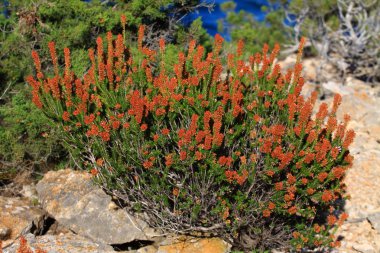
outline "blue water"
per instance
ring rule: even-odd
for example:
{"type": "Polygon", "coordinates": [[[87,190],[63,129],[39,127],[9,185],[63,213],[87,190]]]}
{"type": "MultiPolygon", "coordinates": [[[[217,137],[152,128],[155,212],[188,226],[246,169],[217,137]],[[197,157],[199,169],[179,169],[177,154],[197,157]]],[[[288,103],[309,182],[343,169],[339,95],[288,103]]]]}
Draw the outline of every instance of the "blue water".
{"type": "MultiPolygon", "coordinates": [[[[218,33],[217,28],[217,22],[218,20],[226,17],[226,13],[221,10],[220,5],[225,2],[228,2],[225,0],[215,0],[215,5],[212,12],[209,12],[207,8],[202,8],[198,10],[198,12],[190,14],[186,21],[187,22],[194,20],[200,16],[203,22],[203,26],[209,34],[213,36],[218,33]]],[[[261,9],[264,6],[268,6],[267,0],[235,0],[236,6],[235,12],[242,10],[252,14],[257,21],[263,21],[265,17],[265,13],[262,12],[261,9]]],[[[229,35],[224,33],[223,33],[221,34],[224,38],[229,39],[229,35]]]]}

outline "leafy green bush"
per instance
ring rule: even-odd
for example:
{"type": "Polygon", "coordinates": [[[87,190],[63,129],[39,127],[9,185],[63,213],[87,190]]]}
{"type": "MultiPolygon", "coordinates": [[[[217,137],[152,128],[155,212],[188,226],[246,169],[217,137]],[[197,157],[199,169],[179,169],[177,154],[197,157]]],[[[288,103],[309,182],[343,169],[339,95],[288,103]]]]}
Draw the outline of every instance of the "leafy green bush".
{"type": "Polygon", "coordinates": [[[226,18],[218,20],[218,31],[221,32],[225,31],[230,34],[232,43],[236,44],[239,40],[243,40],[246,46],[247,52],[256,52],[261,50],[261,44],[267,43],[271,48],[277,43],[281,44],[289,40],[290,27],[283,26],[284,17],[284,13],[283,9],[275,8],[273,6],[275,1],[269,1],[272,5],[269,7],[262,8],[262,11],[266,13],[266,17],[263,21],[259,21],[250,13],[244,10],[236,11],[236,3],[233,1],[225,1],[220,7],[222,11],[226,13],[226,18]]]}
{"type": "Polygon", "coordinates": [[[266,249],[277,247],[302,249],[320,246],[334,247],[338,244],[333,236],[335,229],[346,218],[336,200],[344,197],[343,176],[353,160],[348,149],[356,133],[346,129],[349,116],[339,125],[335,116],[342,97],[336,95],[331,110],[324,102],[316,115],[312,116],[317,93],[306,99],[300,94],[305,80],[301,76],[302,66],[300,62],[304,40],[301,40],[298,58],[295,68],[282,75],[279,64],[272,64],[280,48],[277,44],[270,54],[268,45],[247,60],[243,58],[244,44],[240,42],[236,53],[220,58],[224,40],[217,34],[212,51],[206,55],[203,47],[191,40],[185,52],[179,52],[175,62],[165,61],[167,44],[161,39],[157,52],[143,45],[144,27],[139,28],[137,48],[125,46],[123,36],[108,33],[106,47],[101,38],[97,38],[97,50],[88,50],[91,66],[81,79],[76,77],[71,69],[70,49],[64,48],[65,62],[64,70],[58,66],[54,42],[48,43],[54,66],[54,74],[42,73],[40,60],[37,53],[33,52],[37,78],[28,75],[27,81],[33,88],[33,101],[61,130],[67,147],[80,167],[91,171],[96,181],[113,194],[124,199],[129,210],[147,212],[149,225],[176,233],[201,232],[223,236],[239,249],[266,249]]]}
{"type": "Polygon", "coordinates": [[[0,108],[1,121],[0,126],[0,159],[1,163],[0,180],[11,179],[20,172],[20,168],[36,169],[41,171],[47,168],[52,164],[55,164],[64,159],[67,155],[60,143],[59,137],[55,134],[56,130],[52,129],[47,118],[38,110],[32,104],[30,96],[30,88],[20,91],[12,97],[12,101],[5,107],[0,108]]]}

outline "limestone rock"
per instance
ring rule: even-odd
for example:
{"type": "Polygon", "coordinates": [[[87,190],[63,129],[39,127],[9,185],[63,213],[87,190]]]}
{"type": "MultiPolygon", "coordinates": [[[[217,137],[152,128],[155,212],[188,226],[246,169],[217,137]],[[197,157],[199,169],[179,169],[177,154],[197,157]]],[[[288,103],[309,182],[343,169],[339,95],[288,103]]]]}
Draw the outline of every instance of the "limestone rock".
{"type": "Polygon", "coordinates": [[[9,239],[4,241],[3,245],[5,246],[10,244],[17,237],[22,234],[28,233],[34,225],[37,230],[41,229],[40,227],[43,221],[46,216],[45,212],[37,207],[31,206],[29,200],[25,200],[20,198],[12,197],[6,197],[0,196],[0,228],[4,228],[4,239],[9,239]]]}
{"type": "Polygon", "coordinates": [[[9,238],[11,231],[11,229],[3,225],[0,225],[0,240],[7,240],[9,238]]]}
{"type": "Polygon", "coordinates": [[[97,186],[92,183],[90,174],[67,169],[65,170],[48,172],[44,177],[36,186],[40,202],[45,210],[56,220],[61,224],[78,234],[92,239],[92,240],[106,244],[121,244],[130,242],[136,240],[149,240],[149,236],[145,233],[149,228],[147,224],[141,220],[134,218],[124,210],[112,205],[112,198],[97,186]]]}
{"type": "Polygon", "coordinates": [[[22,188],[21,192],[22,196],[31,200],[34,200],[38,199],[37,194],[37,192],[34,184],[29,184],[27,185],[23,185],[22,188]]]}
{"type": "Polygon", "coordinates": [[[343,238],[341,247],[338,250],[343,253],[359,253],[357,252],[375,253],[380,252],[380,234],[376,230],[372,229],[371,224],[366,220],[362,220],[364,221],[354,223],[350,223],[346,222],[343,226],[338,229],[338,235],[342,236],[343,238]]]}
{"type": "Polygon", "coordinates": [[[380,213],[375,213],[370,215],[369,214],[368,219],[374,229],[380,234],[380,213]]]}
{"type": "MultiPolygon", "coordinates": [[[[345,86],[337,82],[331,82],[323,87],[329,89],[333,93],[337,92],[343,94],[342,103],[338,111],[337,115],[339,119],[343,119],[343,115],[347,113],[351,115],[351,121],[347,127],[356,131],[356,138],[350,148],[350,152],[354,157],[353,167],[348,170],[345,180],[347,187],[347,193],[352,197],[345,202],[345,210],[349,215],[349,220],[338,230],[337,235],[342,237],[342,247],[338,249],[338,252],[352,253],[356,252],[380,252],[380,237],[379,224],[380,204],[380,193],[377,188],[380,184],[380,112],[378,109],[380,106],[380,97],[377,96],[378,92],[378,88],[372,88],[367,84],[363,82],[352,78],[348,78],[345,86]]],[[[326,102],[331,105],[332,97],[329,97],[326,102]]]]}
{"type": "MultiPolygon", "coordinates": [[[[34,252],[39,248],[44,250],[48,253],[63,253],[61,252],[70,253],[77,253],[81,252],[92,253],[113,253],[115,252],[111,246],[99,244],[93,242],[83,237],[70,233],[59,235],[49,235],[37,236],[37,237],[32,234],[27,234],[25,237],[31,250],[34,252]]],[[[19,246],[19,239],[10,247],[8,247],[3,250],[4,253],[15,253],[19,246]]]]}
{"type": "Polygon", "coordinates": [[[157,253],[192,253],[196,252],[209,253],[226,253],[230,252],[231,246],[227,243],[221,239],[217,238],[197,238],[185,237],[166,245],[159,246],[157,253]]]}
{"type": "Polygon", "coordinates": [[[151,245],[144,247],[137,250],[136,249],[136,253],[157,253],[157,248],[151,245]]]}

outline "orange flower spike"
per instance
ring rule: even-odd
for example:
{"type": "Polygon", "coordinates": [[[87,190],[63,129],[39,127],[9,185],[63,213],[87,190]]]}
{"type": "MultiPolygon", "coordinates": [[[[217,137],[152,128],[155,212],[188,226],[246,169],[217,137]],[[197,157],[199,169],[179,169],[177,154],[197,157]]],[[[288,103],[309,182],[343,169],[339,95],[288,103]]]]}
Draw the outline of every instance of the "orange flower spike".
{"type": "Polygon", "coordinates": [[[196,114],[193,114],[191,118],[191,123],[189,129],[189,131],[192,136],[195,135],[197,131],[196,131],[198,126],[197,123],[197,122],[199,118],[200,117],[196,114]]]}
{"type": "Polygon", "coordinates": [[[236,56],[238,57],[242,56],[244,48],[244,41],[240,39],[237,46],[236,56]]]}
{"type": "Polygon", "coordinates": [[[333,115],[335,115],[339,106],[341,103],[342,102],[342,98],[340,94],[335,94],[333,102],[333,107],[331,113],[333,115]]]}
{"type": "Polygon", "coordinates": [[[113,33],[109,32],[107,34],[107,43],[108,49],[107,56],[107,61],[106,70],[109,83],[110,89],[113,90],[113,85],[112,85],[114,80],[113,71],[113,55],[114,57],[112,34],[113,33]]]}
{"type": "Polygon", "coordinates": [[[49,47],[50,54],[52,61],[55,75],[57,76],[59,75],[58,64],[58,60],[56,52],[55,44],[56,43],[52,41],[48,43],[48,47],[49,47]]]}
{"type": "Polygon", "coordinates": [[[346,213],[342,213],[340,217],[339,218],[338,224],[341,225],[342,225],[344,221],[348,219],[349,215],[346,213]]]}
{"type": "Polygon", "coordinates": [[[331,133],[336,129],[337,125],[337,119],[335,117],[331,117],[331,115],[328,119],[327,124],[327,128],[326,126],[328,133],[331,133]]]}
{"type": "Polygon", "coordinates": [[[310,102],[306,102],[304,106],[302,107],[299,118],[299,122],[301,125],[305,125],[308,121],[312,113],[313,109],[313,107],[311,103],[310,102]]]}
{"type": "Polygon", "coordinates": [[[165,39],[164,38],[160,38],[159,43],[160,52],[162,55],[165,51],[165,39]]]}
{"type": "Polygon", "coordinates": [[[66,98],[66,105],[67,107],[71,107],[72,105],[71,97],[72,95],[72,76],[70,72],[69,67],[66,68],[64,78],[65,92],[67,97],[66,98]]]}
{"type": "Polygon", "coordinates": [[[275,44],[270,56],[269,60],[270,64],[272,64],[277,56],[280,50],[280,45],[277,43],[275,44]]]}
{"type": "Polygon", "coordinates": [[[218,34],[215,35],[214,50],[214,54],[217,55],[218,55],[222,47],[224,39],[223,38],[223,37],[218,34]]]}
{"type": "Polygon", "coordinates": [[[344,149],[346,149],[347,151],[348,148],[352,143],[354,139],[356,134],[355,134],[354,130],[348,130],[346,133],[346,135],[342,145],[344,149]]]}
{"type": "Polygon", "coordinates": [[[345,128],[346,128],[345,124],[339,124],[339,126],[338,126],[335,134],[335,138],[333,139],[338,139],[343,140],[345,133],[345,128]]]}
{"type": "Polygon", "coordinates": [[[139,26],[138,35],[138,48],[141,53],[143,50],[142,44],[143,42],[144,35],[145,29],[145,25],[141,25],[139,26]]]}
{"type": "Polygon", "coordinates": [[[126,16],[123,14],[122,16],[121,14],[120,21],[122,25],[124,31],[125,29],[125,28],[127,20],[126,16]]]}
{"type": "Polygon", "coordinates": [[[307,143],[311,143],[314,142],[315,139],[316,141],[317,135],[315,130],[311,130],[309,134],[307,139],[307,143]]]}
{"type": "Polygon", "coordinates": [[[181,152],[180,150],[180,157],[181,161],[182,161],[186,160],[187,156],[187,152],[182,150],[181,152]]]}
{"type": "MultiPolygon", "coordinates": [[[[277,79],[276,79],[280,73],[281,72],[281,68],[279,64],[276,64],[273,69],[272,73],[270,77],[272,79],[279,80],[277,79]]],[[[281,80],[280,82],[280,87],[281,85],[281,80]]]]}
{"type": "Polygon", "coordinates": [[[105,68],[103,58],[103,52],[104,54],[103,47],[103,42],[101,37],[98,37],[96,41],[97,45],[97,49],[98,71],[99,81],[101,82],[104,80],[105,76],[105,68]]]}
{"type": "Polygon", "coordinates": [[[319,108],[319,110],[316,115],[316,119],[320,122],[318,123],[322,123],[326,117],[328,113],[328,107],[327,103],[322,103],[319,108]]]}
{"type": "Polygon", "coordinates": [[[40,82],[35,80],[32,76],[28,76],[27,78],[26,76],[26,80],[32,87],[32,101],[37,107],[41,109],[43,106],[43,105],[39,97],[39,94],[40,82]]]}
{"type": "MultiPolygon", "coordinates": [[[[116,41],[115,54],[115,55],[118,59],[118,63],[121,64],[122,58],[124,51],[124,44],[122,35],[119,34],[117,37],[116,41]]],[[[122,66],[117,66],[121,69],[122,66]]]]}
{"type": "Polygon", "coordinates": [[[169,167],[173,164],[173,155],[171,154],[167,154],[169,155],[165,156],[165,164],[168,168],[169,167]]]}
{"type": "Polygon", "coordinates": [[[290,173],[288,173],[287,176],[287,180],[288,184],[294,184],[296,181],[296,177],[295,177],[290,173]]]}
{"type": "Polygon", "coordinates": [[[203,122],[204,124],[204,131],[206,131],[206,132],[210,130],[209,122],[212,116],[212,113],[209,111],[205,111],[204,116],[203,122]]]}
{"type": "Polygon", "coordinates": [[[189,60],[191,58],[194,51],[196,45],[196,41],[195,40],[191,40],[189,43],[188,47],[188,51],[187,58],[189,60]]]}
{"type": "Polygon", "coordinates": [[[95,80],[95,70],[96,66],[95,57],[95,53],[93,48],[90,48],[88,51],[88,55],[91,62],[91,68],[89,69],[89,73],[91,81],[94,82],[95,80]]]}
{"type": "Polygon", "coordinates": [[[298,49],[297,58],[296,62],[298,63],[302,60],[301,59],[303,52],[304,47],[306,42],[306,38],[305,37],[301,37],[298,49]]]}
{"type": "Polygon", "coordinates": [[[262,51],[262,57],[264,62],[268,61],[267,60],[267,55],[269,48],[268,44],[265,43],[263,46],[262,51]]]}
{"type": "Polygon", "coordinates": [[[68,48],[64,48],[64,52],[65,66],[65,76],[70,74],[71,63],[70,56],[70,49],[68,48]]]}
{"type": "Polygon", "coordinates": [[[38,80],[43,78],[43,75],[41,71],[41,64],[40,59],[38,54],[34,49],[32,52],[32,56],[34,63],[37,75],[38,80]]]}

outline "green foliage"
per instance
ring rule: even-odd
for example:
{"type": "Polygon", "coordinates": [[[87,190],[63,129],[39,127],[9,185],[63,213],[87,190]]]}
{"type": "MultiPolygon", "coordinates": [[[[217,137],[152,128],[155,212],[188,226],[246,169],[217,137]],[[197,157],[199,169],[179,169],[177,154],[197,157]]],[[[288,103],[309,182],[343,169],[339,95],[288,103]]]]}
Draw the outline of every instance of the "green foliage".
{"type": "Polygon", "coordinates": [[[55,129],[51,129],[47,119],[42,113],[33,106],[29,95],[31,89],[21,89],[17,94],[12,97],[12,101],[5,107],[0,108],[1,121],[0,126],[0,160],[4,163],[0,172],[0,180],[7,179],[11,179],[15,174],[19,173],[18,169],[23,166],[29,167],[31,166],[35,169],[39,168],[39,170],[61,159],[66,155],[61,145],[55,129]]]}
{"type": "Polygon", "coordinates": [[[380,28],[380,21],[378,13],[380,13],[380,1],[361,0],[343,1],[301,1],[297,0],[290,2],[288,9],[289,13],[298,18],[298,22],[297,27],[301,27],[300,32],[303,36],[309,37],[317,52],[326,60],[332,63],[338,69],[342,72],[344,79],[348,73],[357,78],[364,80],[373,84],[380,80],[380,60],[380,37],[378,31],[380,28]]]}
{"type": "Polygon", "coordinates": [[[301,31],[303,36],[312,37],[315,32],[315,36],[320,36],[318,30],[322,30],[320,29],[318,20],[324,20],[331,29],[336,30],[339,28],[339,16],[337,4],[337,0],[327,1],[310,1],[312,0],[305,1],[297,0],[293,0],[286,7],[291,14],[297,17],[301,15],[302,11],[308,10],[308,15],[305,15],[305,19],[301,31]]]}
{"type": "Polygon", "coordinates": [[[281,44],[286,41],[287,37],[286,28],[282,25],[283,19],[283,11],[279,9],[278,10],[265,8],[267,14],[265,20],[262,22],[257,21],[253,15],[248,12],[241,10],[238,12],[235,11],[236,5],[233,1],[229,1],[221,4],[221,8],[227,15],[226,20],[222,19],[218,21],[218,28],[219,32],[225,31],[230,33],[232,43],[236,43],[240,40],[244,40],[246,47],[246,52],[255,52],[260,51],[262,45],[266,43],[272,48],[277,42],[281,44]]]}
{"type": "MultiPolygon", "coordinates": [[[[216,35],[212,51],[206,55],[204,48],[191,41],[185,52],[179,52],[176,59],[170,58],[176,47],[165,45],[162,39],[156,52],[143,44],[144,26],[139,31],[137,47],[125,47],[123,36],[108,34],[106,47],[101,39],[97,39],[97,52],[89,51],[91,66],[83,75],[76,78],[70,65],[69,49],[65,49],[65,66],[59,76],[40,72],[38,55],[32,53],[36,66],[37,78],[30,76],[26,79],[32,87],[33,101],[55,124],[70,153],[81,167],[89,171],[97,182],[110,192],[123,197],[128,208],[137,212],[144,211],[148,216],[150,225],[168,231],[180,233],[203,232],[222,236],[240,250],[261,250],[282,247],[300,250],[319,246],[334,247],[336,242],[333,235],[338,225],[346,218],[336,200],[344,197],[343,178],[352,161],[348,148],[354,137],[354,132],[346,129],[349,116],[339,125],[335,115],[342,98],[337,94],[330,110],[327,104],[322,104],[317,114],[312,116],[317,93],[306,99],[300,94],[305,80],[301,76],[302,66],[299,61],[305,41],[302,39],[296,66],[285,75],[281,74],[279,65],[273,63],[279,51],[277,44],[271,53],[265,44],[262,51],[245,59],[243,42],[239,42],[236,53],[221,57],[223,39],[216,35]]],[[[54,52],[53,43],[48,46],[54,52]]]]}

